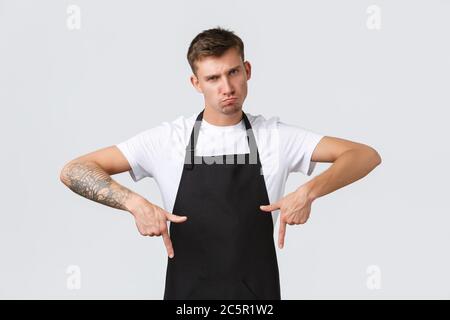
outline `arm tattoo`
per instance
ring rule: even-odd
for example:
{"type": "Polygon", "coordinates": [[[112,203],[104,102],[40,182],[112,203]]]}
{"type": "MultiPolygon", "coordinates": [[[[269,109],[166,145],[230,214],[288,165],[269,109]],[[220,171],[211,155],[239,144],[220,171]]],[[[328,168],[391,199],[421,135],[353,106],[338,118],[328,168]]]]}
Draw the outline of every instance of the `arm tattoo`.
{"type": "Polygon", "coordinates": [[[128,189],[115,182],[101,167],[94,163],[87,162],[83,163],[74,162],[69,164],[64,170],[63,181],[72,191],[86,198],[111,207],[119,209],[126,210],[125,205],[125,201],[130,197],[132,192],[128,189]]]}

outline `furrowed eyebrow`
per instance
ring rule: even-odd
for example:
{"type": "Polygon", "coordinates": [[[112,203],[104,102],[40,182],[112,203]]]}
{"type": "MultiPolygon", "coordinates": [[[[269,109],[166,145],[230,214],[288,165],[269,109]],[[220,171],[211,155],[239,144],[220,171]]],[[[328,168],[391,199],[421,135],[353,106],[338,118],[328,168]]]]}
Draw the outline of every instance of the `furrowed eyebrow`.
{"type": "MultiPolygon", "coordinates": [[[[203,78],[207,80],[214,77],[218,77],[221,75],[219,74],[211,74],[213,75],[208,75],[203,78]]],[[[229,72],[233,70],[237,70],[241,68],[241,66],[239,65],[237,66],[236,66],[228,70],[227,72],[229,72]]]]}

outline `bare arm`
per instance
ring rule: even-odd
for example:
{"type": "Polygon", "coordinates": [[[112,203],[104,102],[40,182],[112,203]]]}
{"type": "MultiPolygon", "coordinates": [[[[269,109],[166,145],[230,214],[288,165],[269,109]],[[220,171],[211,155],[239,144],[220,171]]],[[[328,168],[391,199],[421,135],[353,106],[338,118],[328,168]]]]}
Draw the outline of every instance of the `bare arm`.
{"type": "Polygon", "coordinates": [[[128,171],[131,168],[127,160],[121,152],[116,146],[109,146],[76,158],[67,163],[61,171],[60,180],[74,192],[86,198],[111,207],[123,210],[129,211],[136,206],[138,202],[142,200],[142,197],[136,193],[121,185],[111,178],[112,175],[128,171]]]}
{"type": "Polygon", "coordinates": [[[116,182],[102,167],[95,162],[91,161],[71,161],[62,170],[60,178],[63,183],[72,191],[86,198],[105,205],[130,212],[133,206],[140,200],[141,196],[116,182]]]}
{"type": "Polygon", "coordinates": [[[367,145],[339,138],[326,136],[322,139],[314,151],[312,157],[312,161],[321,162],[332,162],[333,164],[326,170],[306,183],[302,188],[307,189],[308,196],[313,200],[330,193],[356,181],[364,177],[383,161],[377,151],[371,147],[367,145]]]}
{"type": "Polygon", "coordinates": [[[354,182],[364,177],[383,161],[377,151],[371,147],[363,144],[340,138],[325,136],[317,145],[312,155],[311,160],[317,162],[329,162],[333,163],[329,168],[319,175],[310,180],[295,191],[290,193],[273,204],[260,206],[262,211],[269,212],[280,209],[279,248],[283,248],[286,229],[286,224],[292,225],[303,224],[307,221],[310,215],[311,207],[314,200],[354,182]]]}
{"type": "Polygon", "coordinates": [[[187,217],[178,216],[168,212],[113,180],[110,175],[127,171],[131,169],[127,160],[116,146],[111,146],[88,154],[75,159],[66,164],[60,174],[60,180],[74,192],[86,198],[111,207],[130,212],[135,218],[136,225],[141,235],[146,236],[162,236],[165,245],[169,256],[171,259],[174,255],[172,243],[168,234],[167,221],[178,223],[186,221],[187,217]]]}

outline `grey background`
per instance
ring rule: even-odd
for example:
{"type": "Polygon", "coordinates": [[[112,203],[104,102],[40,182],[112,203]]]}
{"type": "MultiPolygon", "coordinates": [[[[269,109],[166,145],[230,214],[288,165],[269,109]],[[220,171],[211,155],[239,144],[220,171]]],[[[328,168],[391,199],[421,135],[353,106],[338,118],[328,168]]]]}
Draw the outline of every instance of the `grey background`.
{"type": "MultiPolygon", "coordinates": [[[[66,162],[78,156],[122,141],[152,126],[201,110],[203,101],[188,81],[190,70],[185,56],[191,39],[204,29],[220,26],[234,30],[245,42],[247,59],[252,63],[253,73],[244,110],[250,113],[279,117],[283,121],[325,134],[365,143],[379,151],[384,162],[362,180],[319,199],[313,204],[311,217],[307,224],[288,228],[285,248],[278,253],[283,299],[332,298],[387,299],[406,298],[450,298],[450,282],[448,180],[449,93],[450,57],[450,1],[136,1],[4,1],[0,1],[0,90],[2,153],[2,207],[0,219],[0,298],[48,299],[113,298],[162,299],[167,255],[161,238],[140,237],[130,213],[103,206],[74,194],[59,181],[59,172],[66,162]],[[369,5],[381,7],[381,30],[370,30],[366,25],[369,5]],[[69,30],[67,7],[73,4],[81,8],[81,30],[69,30]],[[81,288],[74,291],[67,287],[69,265],[77,265],[81,271],[81,288]],[[380,289],[370,289],[368,268],[372,264],[379,268],[380,289]]],[[[143,195],[153,202],[161,204],[159,190],[150,178],[134,184],[127,172],[113,177],[120,183],[143,195]]],[[[287,192],[292,191],[312,177],[294,174],[288,178],[287,192]]],[[[314,176],[328,168],[330,164],[318,164],[314,176]]]]}

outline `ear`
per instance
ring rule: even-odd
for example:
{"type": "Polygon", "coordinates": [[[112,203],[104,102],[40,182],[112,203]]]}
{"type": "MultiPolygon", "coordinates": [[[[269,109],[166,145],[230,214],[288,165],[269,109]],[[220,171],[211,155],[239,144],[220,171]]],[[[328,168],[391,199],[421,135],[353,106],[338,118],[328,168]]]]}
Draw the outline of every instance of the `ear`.
{"type": "Polygon", "coordinates": [[[190,79],[191,83],[194,87],[199,93],[203,93],[198,79],[193,73],[190,77],[190,79]]]}
{"type": "Polygon", "coordinates": [[[249,61],[245,61],[244,64],[244,65],[246,72],[247,76],[247,80],[249,80],[251,77],[251,65],[249,61]]]}

